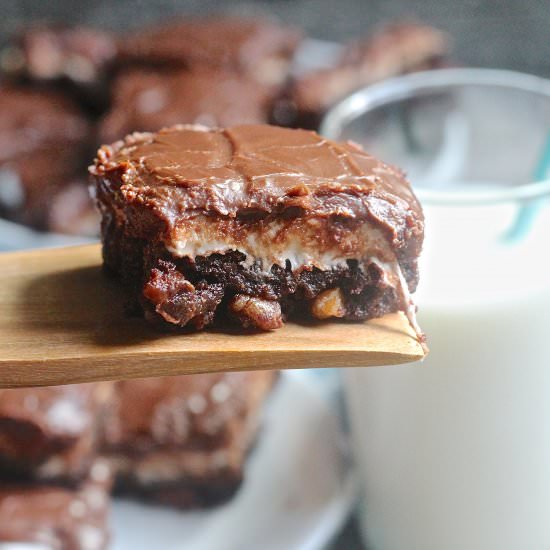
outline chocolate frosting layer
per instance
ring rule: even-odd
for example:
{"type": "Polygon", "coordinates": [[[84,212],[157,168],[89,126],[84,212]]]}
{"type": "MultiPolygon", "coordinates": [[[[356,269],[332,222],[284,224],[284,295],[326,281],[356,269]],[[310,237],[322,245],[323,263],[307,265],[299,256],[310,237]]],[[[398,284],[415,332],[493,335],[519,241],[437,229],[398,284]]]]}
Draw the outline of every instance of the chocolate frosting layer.
{"type": "Polygon", "coordinates": [[[134,134],[113,145],[101,147],[91,172],[98,180],[100,190],[115,191],[121,206],[147,207],[163,225],[167,235],[180,222],[202,212],[212,216],[235,218],[278,216],[283,217],[303,216],[367,221],[379,227],[394,249],[407,248],[412,256],[418,256],[423,236],[423,217],[421,207],[402,172],[377,160],[354,143],[335,143],[309,131],[287,129],[264,125],[245,125],[221,129],[210,129],[199,126],[181,126],[165,129],[156,134],[134,134]]]}

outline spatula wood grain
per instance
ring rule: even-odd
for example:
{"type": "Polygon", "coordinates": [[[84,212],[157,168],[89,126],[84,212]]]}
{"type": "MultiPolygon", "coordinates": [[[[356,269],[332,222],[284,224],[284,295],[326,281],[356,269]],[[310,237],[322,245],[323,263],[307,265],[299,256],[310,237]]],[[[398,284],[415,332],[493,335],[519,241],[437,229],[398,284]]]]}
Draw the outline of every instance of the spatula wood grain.
{"type": "Polygon", "coordinates": [[[304,325],[291,323],[276,331],[256,333],[208,331],[193,333],[162,332],[142,319],[128,317],[124,311],[124,295],[118,283],[107,278],[102,271],[99,244],[66,248],[0,254],[0,387],[38,386],[101,380],[238,370],[387,365],[415,361],[423,358],[424,353],[405,317],[400,314],[392,314],[380,319],[360,324],[327,322],[304,325]]]}

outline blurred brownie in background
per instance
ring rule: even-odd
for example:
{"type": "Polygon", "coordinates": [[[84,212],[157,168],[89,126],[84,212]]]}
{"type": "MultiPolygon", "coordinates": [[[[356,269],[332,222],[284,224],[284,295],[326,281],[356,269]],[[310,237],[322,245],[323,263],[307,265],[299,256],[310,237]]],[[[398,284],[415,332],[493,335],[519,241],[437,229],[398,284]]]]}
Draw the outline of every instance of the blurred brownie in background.
{"type": "Polygon", "coordinates": [[[384,27],[370,37],[352,42],[345,46],[336,66],[315,71],[295,80],[291,85],[289,95],[281,99],[275,111],[275,123],[314,129],[318,127],[323,114],[335,102],[359,88],[393,76],[415,71],[435,68],[441,65],[449,50],[448,37],[440,31],[429,26],[412,23],[395,23],[384,27]]]}
{"type": "Polygon", "coordinates": [[[67,92],[75,94],[95,111],[103,108],[108,97],[107,88],[107,77],[110,64],[116,56],[116,43],[111,35],[101,30],[85,27],[43,23],[31,26],[16,34],[12,40],[0,53],[0,71],[7,77],[19,82],[35,85],[53,85],[67,92]]]}
{"type": "Polygon", "coordinates": [[[154,27],[138,30],[119,41],[119,64],[124,66],[129,63],[169,67],[184,67],[188,69],[211,67],[234,71],[268,85],[280,85],[286,80],[294,52],[301,40],[301,33],[294,28],[281,25],[266,19],[255,19],[224,17],[189,18],[162,24],[154,27]]]}
{"type": "Polygon", "coordinates": [[[112,395],[112,383],[92,383],[87,384],[53,387],[0,390],[0,478],[2,487],[5,480],[36,481],[36,480],[74,485],[87,473],[98,452],[100,426],[105,408],[112,395]]]}
{"type": "Polygon", "coordinates": [[[71,488],[41,484],[32,485],[12,482],[0,484],[0,546],[8,548],[21,548],[59,550],[103,550],[107,548],[109,540],[108,525],[109,503],[109,492],[111,485],[111,476],[108,464],[103,459],[98,459],[92,465],[85,480],[76,488],[71,488]]]}
{"type": "Polygon", "coordinates": [[[115,480],[117,492],[156,503],[182,508],[212,506],[229,499],[239,488],[244,476],[245,461],[259,431],[262,408],[277,378],[277,373],[269,371],[183,376],[38,388],[0,389],[0,542],[39,542],[61,549],[104,548],[106,537],[105,524],[109,495],[115,480]],[[89,526],[97,529],[94,540],[102,543],[85,545],[81,538],[89,526]]]}
{"type": "Polygon", "coordinates": [[[158,503],[184,508],[213,505],[225,501],[237,491],[243,479],[245,460],[258,432],[261,408],[277,376],[270,371],[219,374],[212,374],[122,381],[117,383],[115,397],[104,425],[105,456],[109,458],[117,477],[116,486],[118,491],[158,503]]]}
{"type": "Polygon", "coordinates": [[[273,95],[266,86],[239,74],[222,69],[212,69],[180,70],[168,72],[149,69],[135,69],[120,73],[114,82],[112,96],[112,107],[101,123],[99,133],[102,143],[111,143],[134,131],[155,131],[163,127],[181,123],[198,123],[213,127],[242,123],[267,123],[273,95]]]}
{"type": "MultiPolygon", "coordinates": [[[[92,129],[90,123],[71,99],[58,92],[23,88],[11,86],[0,86],[0,176],[0,214],[9,219],[41,229],[50,229],[53,225],[66,224],[65,220],[75,217],[71,202],[67,202],[62,209],[58,209],[54,221],[51,205],[59,200],[59,194],[69,185],[74,185],[74,181],[82,181],[82,186],[86,187],[85,168],[92,140],[92,129]]],[[[92,203],[90,199],[88,209],[92,213],[92,203]]]]}

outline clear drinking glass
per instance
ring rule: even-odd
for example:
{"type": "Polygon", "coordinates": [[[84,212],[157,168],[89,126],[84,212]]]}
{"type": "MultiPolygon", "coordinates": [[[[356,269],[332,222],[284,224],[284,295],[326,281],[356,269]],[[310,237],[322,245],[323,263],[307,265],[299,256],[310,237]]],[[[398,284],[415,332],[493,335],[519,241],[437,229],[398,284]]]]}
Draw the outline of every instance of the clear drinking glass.
{"type": "Polygon", "coordinates": [[[330,138],[355,140],[375,155],[406,170],[426,213],[426,239],[420,267],[421,281],[415,300],[419,306],[419,323],[427,335],[431,353],[422,364],[350,370],[344,374],[357,463],[361,473],[363,498],[360,513],[363,536],[369,550],[550,550],[550,206],[550,81],[507,71],[472,69],[449,69],[405,76],[362,90],[337,105],[326,117],[321,131],[330,138]]]}

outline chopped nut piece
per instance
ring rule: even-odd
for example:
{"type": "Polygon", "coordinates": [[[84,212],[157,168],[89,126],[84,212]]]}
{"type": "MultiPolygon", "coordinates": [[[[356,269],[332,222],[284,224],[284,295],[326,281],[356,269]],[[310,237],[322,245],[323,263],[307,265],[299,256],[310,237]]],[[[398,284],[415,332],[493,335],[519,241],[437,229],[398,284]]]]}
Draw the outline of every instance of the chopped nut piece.
{"type": "Polygon", "coordinates": [[[332,317],[340,318],[345,316],[346,312],[342,293],[340,289],[336,288],[337,289],[331,289],[324,291],[317,296],[313,302],[312,307],[312,314],[319,319],[326,319],[332,317]]]}
{"type": "Polygon", "coordinates": [[[270,330],[279,328],[283,325],[281,309],[279,302],[267,300],[240,294],[238,294],[232,300],[229,306],[230,311],[233,312],[245,327],[253,326],[265,330],[270,330]]]}
{"type": "Polygon", "coordinates": [[[170,262],[159,262],[160,269],[151,270],[150,278],[146,283],[143,290],[143,294],[145,298],[155,304],[155,311],[167,321],[171,323],[183,326],[190,323],[199,329],[211,323],[214,317],[215,311],[223,296],[220,285],[200,286],[195,286],[176,270],[175,265],[170,262]]]}

